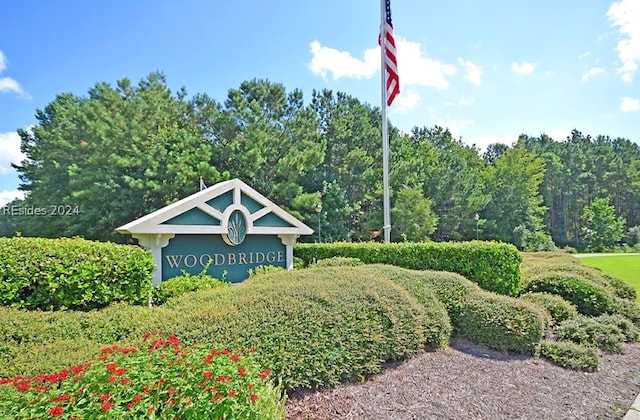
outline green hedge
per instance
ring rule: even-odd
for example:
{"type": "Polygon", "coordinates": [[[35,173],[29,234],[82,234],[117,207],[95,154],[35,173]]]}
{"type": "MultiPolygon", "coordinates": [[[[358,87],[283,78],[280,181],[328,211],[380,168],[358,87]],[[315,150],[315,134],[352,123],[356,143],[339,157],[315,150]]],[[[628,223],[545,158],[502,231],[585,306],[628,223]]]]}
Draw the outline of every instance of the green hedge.
{"type": "Polygon", "coordinates": [[[184,343],[239,350],[256,349],[262,364],[274,370],[288,389],[336,384],[345,380],[358,380],[381,369],[385,362],[404,358],[422,349],[446,345],[452,327],[441,305],[425,291],[422,305],[406,290],[370,266],[318,268],[291,272],[276,271],[254,276],[237,286],[189,292],[169,300],[164,305],[154,308],[117,304],[92,312],[37,312],[4,308],[0,314],[0,336],[7,339],[0,343],[0,372],[4,375],[31,374],[42,373],[42,365],[46,365],[48,371],[63,368],[53,360],[43,363],[47,350],[68,348],[69,342],[110,344],[114,342],[132,343],[146,331],[161,330],[179,335],[184,343]],[[25,354],[31,355],[33,363],[29,364],[25,354]]]}
{"type": "Polygon", "coordinates": [[[319,260],[335,257],[346,257],[357,258],[368,264],[387,264],[411,269],[445,271],[457,273],[479,284],[483,289],[506,295],[516,296],[521,287],[521,278],[520,265],[522,261],[521,255],[514,246],[505,244],[481,242],[447,243],[378,243],[368,242],[364,243],[299,244],[294,247],[294,255],[304,260],[307,265],[319,260]]]}
{"type": "Polygon", "coordinates": [[[586,317],[579,317],[579,318],[567,320],[561,323],[557,330],[558,339],[571,341],[581,345],[594,346],[606,351],[618,353],[622,353],[622,344],[627,338],[624,332],[620,330],[617,323],[608,319],[600,320],[598,318],[586,317]]]}
{"type": "Polygon", "coordinates": [[[586,346],[575,343],[571,341],[548,341],[546,340],[541,343],[540,355],[548,359],[553,363],[559,366],[570,369],[582,371],[593,372],[597,371],[599,364],[598,350],[594,347],[586,346]]]}
{"type": "Polygon", "coordinates": [[[458,316],[454,322],[454,328],[460,335],[469,339],[475,343],[499,350],[509,350],[529,354],[535,354],[543,337],[548,320],[543,310],[535,304],[518,299],[485,292],[470,294],[465,301],[458,316]]]}
{"type": "Polygon", "coordinates": [[[558,295],[575,305],[577,309],[581,314],[595,316],[605,313],[615,313],[616,307],[616,301],[610,292],[604,286],[594,283],[579,275],[566,272],[551,271],[541,274],[529,279],[522,291],[523,293],[530,292],[545,292],[558,295]]]}
{"type": "Polygon", "coordinates": [[[547,310],[550,314],[554,322],[555,323],[559,323],[565,320],[577,317],[578,313],[576,306],[560,296],[553,294],[542,292],[529,292],[520,296],[520,298],[538,304],[547,310]]]}
{"type": "Polygon", "coordinates": [[[138,247],[90,241],[78,238],[47,239],[39,238],[13,237],[15,238],[0,238],[0,306],[11,306],[19,308],[51,310],[66,309],[88,310],[103,307],[113,302],[122,301],[137,304],[147,304],[151,294],[151,274],[153,270],[152,255],[138,247]]]}
{"type": "MultiPolygon", "coordinates": [[[[274,272],[250,278],[236,287],[190,294],[168,301],[165,307],[180,314],[180,335],[185,342],[200,343],[223,339],[228,348],[255,348],[262,359],[262,364],[270,366],[279,374],[287,388],[299,388],[317,385],[333,385],[345,380],[356,380],[379,371],[385,361],[401,359],[423,348],[441,345],[448,332],[446,314],[428,312],[404,289],[369,266],[318,268],[288,272],[274,272]]],[[[171,322],[164,329],[170,332],[171,322]]]]}
{"type": "Polygon", "coordinates": [[[564,262],[561,263],[553,262],[558,260],[551,260],[542,264],[538,264],[534,265],[530,264],[523,271],[525,279],[524,288],[528,279],[550,273],[563,273],[579,277],[604,288],[612,295],[628,300],[635,301],[637,297],[637,292],[631,285],[622,280],[607,274],[596,268],[581,265],[575,257],[570,257],[576,260],[579,264],[564,262]]]}
{"type": "Polygon", "coordinates": [[[530,354],[534,353],[544,334],[545,327],[549,321],[548,316],[540,307],[522,300],[485,291],[472,282],[455,273],[410,270],[388,266],[373,266],[413,293],[421,292],[423,288],[433,292],[447,310],[453,326],[453,332],[474,342],[498,350],[510,350],[530,354]]]}
{"type": "Polygon", "coordinates": [[[153,288],[152,297],[152,303],[155,305],[163,305],[168,299],[179,296],[189,292],[208,289],[219,287],[231,287],[231,283],[216,279],[206,274],[202,273],[195,275],[190,274],[185,272],[183,275],[174,277],[161,282],[160,284],[153,288]]]}

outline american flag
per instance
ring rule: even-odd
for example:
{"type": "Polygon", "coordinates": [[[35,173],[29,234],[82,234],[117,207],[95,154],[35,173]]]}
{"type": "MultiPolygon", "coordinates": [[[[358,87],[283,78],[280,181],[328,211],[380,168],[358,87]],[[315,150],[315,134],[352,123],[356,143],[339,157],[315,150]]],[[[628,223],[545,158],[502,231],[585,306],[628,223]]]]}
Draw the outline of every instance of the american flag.
{"type": "Polygon", "coordinates": [[[390,0],[385,0],[385,17],[381,35],[379,39],[379,43],[384,50],[384,63],[386,75],[386,91],[387,105],[390,106],[395,98],[400,92],[399,78],[398,73],[396,55],[396,48],[393,33],[393,28],[390,4],[390,0]]]}

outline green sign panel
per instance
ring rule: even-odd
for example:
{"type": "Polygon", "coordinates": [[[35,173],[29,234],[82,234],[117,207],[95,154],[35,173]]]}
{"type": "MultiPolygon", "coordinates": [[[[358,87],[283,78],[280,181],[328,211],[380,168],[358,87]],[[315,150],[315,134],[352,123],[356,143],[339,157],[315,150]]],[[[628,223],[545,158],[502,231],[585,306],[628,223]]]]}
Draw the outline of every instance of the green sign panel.
{"type": "Polygon", "coordinates": [[[223,279],[234,283],[242,281],[248,277],[248,271],[257,267],[269,265],[286,268],[286,247],[278,236],[262,235],[244,235],[242,226],[244,222],[240,213],[236,227],[238,229],[226,237],[218,235],[202,235],[194,234],[176,235],[162,251],[162,281],[181,275],[183,271],[192,274],[199,274],[207,267],[207,274],[218,279],[223,279]],[[231,247],[227,242],[240,243],[231,247]]]}

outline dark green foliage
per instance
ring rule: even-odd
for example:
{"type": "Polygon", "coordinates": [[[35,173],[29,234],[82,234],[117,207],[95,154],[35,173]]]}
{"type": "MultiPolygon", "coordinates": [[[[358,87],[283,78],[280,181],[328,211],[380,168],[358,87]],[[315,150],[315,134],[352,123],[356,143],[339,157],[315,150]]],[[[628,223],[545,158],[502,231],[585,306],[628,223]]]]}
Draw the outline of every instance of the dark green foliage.
{"type": "Polygon", "coordinates": [[[530,354],[534,352],[537,344],[542,338],[549,316],[544,310],[530,303],[521,300],[484,291],[475,284],[459,275],[453,273],[429,271],[416,271],[388,266],[375,266],[396,282],[400,284],[412,293],[421,293],[423,289],[432,291],[446,308],[453,326],[453,333],[464,337],[476,343],[500,350],[511,350],[530,354]]]}
{"type": "Polygon", "coordinates": [[[623,316],[619,315],[615,315],[603,314],[596,318],[595,318],[599,323],[607,325],[612,325],[618,328],[622,333],[625,337],[625,342],[637,342],[640,338],[640,328],[635,325],[627,318],[623,316]]]}
{"type": "Polygon", "coordinates": [[[51,342],[44,342],[38,345],[25,349],[21,349],[11,361],[11,363],[3,364],[4,369],[0,375],[0,377],[25,376],[29,376],[35,374],[56,372],[82,362],[90,361],[105,345],[93,341],[82,338],[75,338],[73,339],[57,339],[51,342]]]}
{"type": "Polygon", "coordinates": [[[514,298],[488,293],[474,293],[467,296],[459,315],[454,321],[454,331],[458,334],[469,339],[475,343],[484,345],[497,350],[510,350],[533,355],[543,337],[546,324],[545,313],[536,305],[514,298]]]}
{"type": "MultiPolygon", "coordinates": [[[[429,342],[434,343],[439,342],[439,346],[444,347],[448,345],[449,339],[452,332],[452,326],[445,306],[437,297],[432,283],[425,280],[425,276],[420,276],[421,272],[416,272],[394,267],[386,266],[376,266],[392,280],[402,286],[412,294],[424,308],[429,315],[429,318],[435,320],[441,320],[441,324],[431,323],[431,330],[426,333],[431,337],[429,342]]],[[[434,279],[442,278],[446,282],[445,278],[452,273],[436,272],[432,272],[434,279]]],[[[467,280],[461,277],[459,278],[470,284],[477,289],[477,287],[467,280]]]]}
{"type": "Polygon", "coordinates": [[[344,380],[355,380],[380,370],[384,361],[401,359],[427,346],[441,346],[443,333],[434,334],[438,327],[446,328],[446,314],[432,311],[428,313],[407,291],[389,280],[373,267],[320,268],[287,272],[274,272],[254,277],[235,287],[201,292],[173,299],[163,306],[181,317],[178,324],[167,319],[166,332],[178,327],[182,338],[187,343],[209,344],[221,340],[229,348],[256,348],[265,366],[271,366],[282,378],[286,388],[297,388],[318,385],[332,385],[344,380]]]}
{"type": "Polygon", "coordinates": [[[342,266],[352,266],[363,265],[364,263],[360,260],[356,258],[346,257],[330,257],[332,258],[322,259],[311,264],[310,267],[321,267],[342,266]]]}
{"type": "Polygon", "coordinates": [[[576,306],[558,295],[542,292],[529,292],[520,296],[520,298],[537,304],[548,310],[554,322],[555,323],[559,323],[565,320],[577,317],[578,313],[576,306]]]}
{"type": "MultiPolygon", "coordinates": [[[[541,274],[554,273],[566,273],[583,278],[606,289],[609,293],[624,299],[632,300],[636,300],[637,294],[636,290],[630,285],[624,281],[613,276],[607,274],[596,268],[574,263],[564,260],[544,260],[544,263],[540,263],[540,260],[536,260],[536,264],[525,265],[526,267],[523,271],[525,278],[530,278],[541,274]]],[[[573,258],[576,262],[580,261],[572,257],[568,258],[573,258]]]]}
{"type": "MultiPolygon", "coordinates": [[[[637,297],[637,292],[635,288],[628,283],[621,279],[607,274],[605,273],[601,273],[603,279],[607,282],[609,286],[613,288],[615,295],[621,298],[632,301],[636,301],[637,297]]],[[[599,270],[594,268],[594,270],[599,270]]]]}
{"type": "Polygon", "coordinates": [[[424,284],[426,289],[431,290],[446,309],[452,322],[457,318],[462,307],[469,294],[482,292],[478,285],[455,273],[440,271],[425,271],[409,270],[391,266],[378,265],[376,267],[392,280],[411,290],[408,286],[418,282],[424,284]]]}
{"type": "Polygon", "coordinates": [[[582,345],[569,341],[549,341],[545,340],[541,342],[540,351],[540,355],[548,359],[553,363],[562,367],[574,370],[592,372],[597,371],[599,364],[598,352],[596,348],[582,345]]]}
{"type": "Polygon", "coordinates": [[[153,265],[151,254],[138,247],[88,241],[78,238],[49,239],[37,238],[13,237],[15,238],[0,238],[0,305],[19,308],[51,310],[66,309],[88,310],[103,307],[113,302],[123,301],[138,304],[146,304],[151,294],[151,276],[153,265]]]}
{"type": "Polygon", "coordinates": [[[622,352],[622,344],[626,338],[623,332],[615,325],[610,321],[600,322],[597,318],[583,317],[567,320],[561,323],[557,330],[558,339],[563,340],[569,340],[579,344],[594,346],[606,351],[618,353],[622,352]]]}
{"type": "Polygon", "coordinates": [[[183,275],[172,278],[162,282],[153,289],[152,300],[153,304],[157,305],[161,305],[171,298],[193,291],[208,289],[219,287],[231,287],[230,283],[216,279],[203,273],[195,275],[184,273],[183,275]]]}
{"type": "Polygon", "coordinates": [[[530,278],[523,289],[523,293],[530,292],[545,292],[558,295],[575,305],[579,313],[586,315],[596,316],[605,313],[613,313],[615,310],[615,301],[606,288],[590,281],[579,275],[569,273],[557,272],[547,272],[530,278]]]}
{"type": "Polygon", "coordinates": [[[510,245],[495,243],[466,242],[468,243],[346,243],[320,244],[298,244],[294,249],[294,254],[304,260],[308,264],[315,261],[336,256],[357,258],[368,264],[387,264],[417,270],[439,270],[457,273],[479,284],[483,289],[506,295],[515,296],[520,289],[521,283],[520,265],[522,258],[516,248],[510,245]]]}
{"type": "Polygon", "coordinates": [[[640,306],[637,302],[619,298],[614,298],[615,304],[615,313],[624,316],[632,322],[637,326],[640,327],[640,306]]]}

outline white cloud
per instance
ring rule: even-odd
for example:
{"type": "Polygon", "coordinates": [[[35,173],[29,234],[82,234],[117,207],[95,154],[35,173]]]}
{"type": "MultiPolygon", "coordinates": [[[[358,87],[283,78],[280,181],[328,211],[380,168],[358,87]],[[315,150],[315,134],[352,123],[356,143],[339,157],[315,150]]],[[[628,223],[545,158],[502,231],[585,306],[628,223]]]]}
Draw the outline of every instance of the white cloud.
{"type": "Polygon", "coordinates": [[[512,71],[517,74],[524,75],[530,75],[534,70],[536,66],[536,64],[524,61],[520,64],[514,61],[512,64],[512,71]]]}
{"type": "Polygon", "coordinates": [[[322,46],[317,40],[310,43],[312,58],[310,63],[308,63],[308,68],[315,74],[327,79],[328,74],[331,73],[334,81],[344,77],[350,78],[365,79],[371,78],[379,69],[380,65],[380,56],[378,48],[370,49],[366,49],[363,60],[354,57],[348,52],[322,46]]]}
{"type": "MultiPolygon", "coordinates": [[[[356,58],[349,51],[342,51],[321,45],[317,40],[310,43],[310,48],[312,57],[307,67],[315,74],[326,80],[330,75],[333,80],[344,78],[367,79],[372,78],[380,69],[380,49],[377,47],[365,50],[363,59],[356,58]]],[[[433,87],[437,89],[446,89],[450,86],[447,77],[456,74],[457,68],[451,64],[446,64],[434,59],[423,56],[421,45],[415,42],[411,42],[401,38],[396,38],[397,56],[400,81],[402,91],[404,86],[422,86],[433,87]]]]}
{"type": "Polygon", "coordinates": [[[475,98],[473,97],[468,98],[464,96],[462,96],[459,101],[458,104],[458,105],[463,106],[468,106],[472,105],[475,101],[475,98]]]}
{"type": "Polygon", "coordinates": [[[622,0],[612,4],[605,15],[610,19],[612,27],[617,27],[621,37],[616,48],[620,60],[622,64],[618,71],[622,75],[622,79],[626,82],[631,82],[640,62],[640,1],[636,0],[622,0]]]}
{"type": "Polygon", "coordinates": [[[605,69],[600,67],[594,67],[589,69],[582,75],[581,82],[582,84],[586,84],[590,79],[597,75],[605,73],[605,69]]]}
{"type": "MultiPolygon", "coordinates": [[[[19,83],[15,80],[9,77],[0,77],[0,93],[8,92],[12,92],[16,93],[21,96],[29,98],[29,94],[23,90],[19,83]]],[[[0,49],[0,75],[6,68],[6,57],[0,49]]]]}
{"type": "Polygon", "coordinates": [[[592,53],[587,51],[579,55],[577,58],[580,60],[590,57],[592,54],[592,53]]]}
{"type": "Polygon", "coordinates": [[[345,77],[359,79],[369,79],[380,69],[380,57],[379,48],[370,48],[364,52],[364,60],[354,57],[347,51],[341,51],[334,48],[324,47],[317,41],[311,42],[311,61],[307,66],[312,73],[320,76],[325,80],[330,72],[334,81],[345,77]]]}
{"type": "Polygon", "coordinates": [[[455,75],[457,71],[455,65],[443,63],[437,60],[423,56],[422,46],[418,43],[405,40],[406,39],[397,39],[398,65],[400,81],[401,85],[417,85],[431,87],[441,90],[447,89],[450,84],[446,77],[455,75]]]}
{"type": "Polygon", "coordinates": [[[406,113],[413,109],[420,103],[422,99],[420,95],[415,91],[410,89],[406,89],[401,91],[400,95],[396,98],[393,104],[394,106],[390,108],[393,111],[391,112],[406,113]]]}
{"type": "Polygon", "coordinates": [[[629,97],[623,97],[622,101],[620,105],[620,110],[624,112],[629,112],[636,111],[640,110],[640,100],[638,99],[633,98],[629,97]]]}
{"type": "Polygon", "coordinates": [[[7,133],[0,133],[0,174],[4,174],[11,173],[15,171],[10,164],[13,163],[19,164],[26,156],[20,151],[20,136],[15,132],[9,132],[7,133]]]}
{"type": "Polygon", "coordinates": [[[458,60],[459,64],[465,69],[465,74],[463,78],[478,86],[481,85],[482,81],[481,82],[482,68],[468,60],[465,61],[463,58],[459,57],[458,60]]]}
{"type": "Polygon", "coordinates": [[[0,191],[0,207],[1,207],[14,200],[17,198],[22,199],[26,196],[25,195],[24,191],[20,191],[16,190],[12,191],[7,190],[4,190],[0,191]]]}

